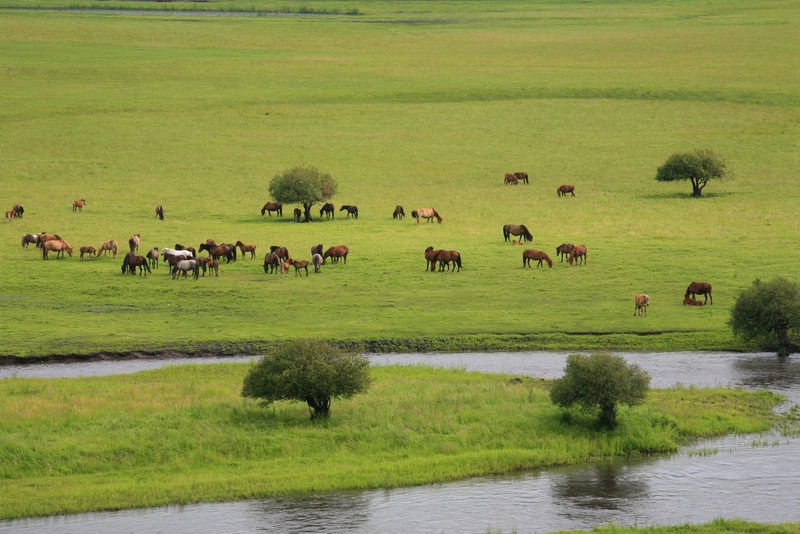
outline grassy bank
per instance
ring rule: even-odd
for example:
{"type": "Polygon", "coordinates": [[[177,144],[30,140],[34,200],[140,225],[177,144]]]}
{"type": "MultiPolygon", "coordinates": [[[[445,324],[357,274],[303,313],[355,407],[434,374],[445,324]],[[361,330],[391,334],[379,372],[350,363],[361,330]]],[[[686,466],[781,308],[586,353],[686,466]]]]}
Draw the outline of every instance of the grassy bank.
{"type": "Polygon", "coordinates": [[[535,379],[416,367],[379,367],[372,370],[375,382],[369,394],[333,404],[331,421],[321,426],[310,423],[306,406],[282,402],[265,409],[238,396],[247,364],[223,364],[212,366],[181,366],[130,375],[74,379],[41,379],[13,378],[0,381],[0,517],[5,518],[269,496],[296,493],[413,485],[530,468],[585,462],[601,457],[632,456],[672,452],[688,437],[764,431],[770,427],[778,395],[722,389],[681,389],[652,391],[645,406],[623,412],[621,426],[613,432],[597,432],[580,416],[567,424],[550,402],[546,382],[535,379]]]}
{"type": "MultiPolygon", "coordinates": [[[[740,520],[728,520],[718,519],[706,524],[696,525],[683,525],[662,527],[658,526],[648,527],[624,527],[617,525],[610,525],[594,528],[589,532],[604,534],[624,533],[629,534],[717,534],[725,533],[730,534],[791,534],[800,532],[800,523],[768,524],[761,524],[740,520]]],[[[574,533],[586,531],[563,531],[574,533]]]]}

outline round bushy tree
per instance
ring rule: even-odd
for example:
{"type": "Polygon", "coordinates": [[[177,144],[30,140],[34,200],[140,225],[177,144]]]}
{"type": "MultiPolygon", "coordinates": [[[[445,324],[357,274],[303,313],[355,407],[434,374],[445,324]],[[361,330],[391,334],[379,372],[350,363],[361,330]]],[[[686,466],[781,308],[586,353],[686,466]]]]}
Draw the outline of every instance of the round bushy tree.
{"type": "Polygon", "coordinates": [[[301,204],[304,208],[304,222],[312,222],[311,207],[318,202],[324,202],[330,199],[335,195],[337,188],[337,183],[329,173],[325,173],[314,167],[306,167],[298,166],[277,175],[271,180],[269,187],[270,196],[281,203],[288,204],[301,204]]]}
{"type": "Polygon", "coordinates": [[[632,405],[642,404],[649,389],[650,375],[635,364],[628,364],[622,357],[606,353],[588,355],[572,354],[567,359],[564,377],[554,381],[551,391],[551,400],[557,405],[567,409],[575,405],[588,410],[599,410],[599,420],[602,425],[612,428],[616,426],[618,409],[620,404],[632,405]]]}
{"type": "Polygon", "coordinates": [[[703,189],[710,180],[731,177],[732,173],[728,169],[727,162],[720,156],[709,149],[698,149],[685,153],[677,153],[670,156],[662,167],[657,168],[656,181],[690,181],[693,189],[693,196],[701,198],[703,189]]]}
{"type": "Polygon", "coordinates": [[[800,285],[782,277],[777,277],[768,282],[756,279],[751,286],[740,293],[732,309],[728,323],[736,336],[750,342],[756,343],[761,349],[777,351],[781,356],[800,351],[800,285]]]}
{"type": "Polygon", "coordinates": [[[315,340],[305,340],[301,339],[285,343],[265,356],[251,368],[245,377],[241,396],[261,399],[268,404],[280,400],[292,400],[306,402],[311,413],[311,419],[329,417],[331,400],[339,398],[349,398],[359,393],[365,393],[371,384],[369,369],[369,359],[365,356],[345,352],[330,344],[315,340]]]}

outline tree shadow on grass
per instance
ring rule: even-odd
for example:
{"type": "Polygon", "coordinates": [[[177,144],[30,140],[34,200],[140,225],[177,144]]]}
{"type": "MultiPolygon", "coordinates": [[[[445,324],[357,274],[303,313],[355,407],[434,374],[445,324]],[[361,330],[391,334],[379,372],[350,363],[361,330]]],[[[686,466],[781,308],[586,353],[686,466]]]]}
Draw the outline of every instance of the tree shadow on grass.
{"type": "Polygon", "coordinates": [[[729,192],[713,192],[703,193],[703,197],[694,197],[691,193],[679,192],[673,192],[669,193],[661,193],[642,195],[641,198],[652,200],[667,200],[671,199],[692,200],[696,200],[700,201],[708,199],[718,198],[722,198],[735,195],[737,193],[729,192]]]}

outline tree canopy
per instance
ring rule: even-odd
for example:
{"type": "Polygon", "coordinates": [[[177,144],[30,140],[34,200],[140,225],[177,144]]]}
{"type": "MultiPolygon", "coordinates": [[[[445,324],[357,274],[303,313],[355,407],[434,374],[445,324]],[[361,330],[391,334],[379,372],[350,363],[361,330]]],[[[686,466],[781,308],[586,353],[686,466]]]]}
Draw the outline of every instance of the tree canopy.
{"type": "Polygon", "coordinates": [[[587,410],[600,410],[599,422],[605,426],[613,428],[617,423],[617,414],[620,403],[632,406],[642,403],[649,389],[650,375],[635,364],[628,364],[622,357],[606,353],[588,355],[574,354],[568,356],[564,377],[554,381],[551,391],[551,400],[557,405],[566,408],[576,405],[587,410]]]}
{"type": "Polygon", "coordinates": [[[338,184],[329,173],[325,173],[314,167],[297,166],[273,177],[269,186],[270,196],[279,202],[286,204],[300,204],[304,206],[304,222],[312,222],[311,207],[318,202],[324,202],[330,199],[335,195],[338,184]]]}
{"type": "Polygon", "coordinates": [[[800,285],[782,277],[778,277],[766,282],[756,279],[751,286],[740,293],[732,309],[728,323],[736,336],[750,342],[756,343],[763,350],[777,350],[779,355],[787,355],[793,352],[800,352],[800,285]]]}
{"type": "Polygon", "coordinates": [[[687,180],[691,182],[693,190],[693,196],[701,198],[703,189],[710,180],[732,177],[732,173],[728,169],[727,161],[710,149],[696,149],[690,152],[673,154],[667,160],[657,171],[656,180],[665,182],[672,181],[682,181],[687,180]]]}
{"type": "Polygon", "coordinates": [[[241,396],[261,399],[267,404],[281,400],[293,400],[307,403],[313,419],[329,416],[331,400],[339,398],[349,398],[359,393],[365,393],[370,387],[369,359],[361,355],[344,352],[332,345],[321,341],[301,339],[285,343],[265,356],[251,368],[245,377],[241,396]]]}

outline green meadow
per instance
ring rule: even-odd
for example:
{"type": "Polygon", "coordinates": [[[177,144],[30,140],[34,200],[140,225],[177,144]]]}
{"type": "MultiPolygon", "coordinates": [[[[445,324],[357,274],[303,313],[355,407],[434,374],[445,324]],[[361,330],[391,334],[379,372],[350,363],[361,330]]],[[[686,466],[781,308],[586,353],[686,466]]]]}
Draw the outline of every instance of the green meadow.
{"type": "MultiPolygon", "coordinates": [[[[800,91],[800,8],[795,1],[656,2],[309,2],[308,7],[358,9],[359,15],[227,17],[82,13],[0,9],[0,207],[24,204],[25,218],[0,224],[0,355],[21,357],[150,351],[258,352],[274,341],[310,336],[376,350],[441,349],[742,349],[725,324],[737,293],[756,279],[782,275],[798,280],[800,91]],[[207,239],[257,244],[258,257],[222,265],[219,277],[173,281],[163,267],[145,278],[120,274],[121,256],[78,260],[77,248],[117,238],[124,254],[128,237],[141,234],[142,249],[198,245],[207,239]],[[332,174],[340,186],[333,204],[357,204],[361,217],[293,224],[288,205],[283,218],[260,216],[271,177],[295,165],[312,165],[332,174]],[[726,157],[736,177],[708,185],[703,199],[689,198],[690,185],[656,183],[655,172],[671,153],[709,147],[726,157]],[[287,246],[295,259],[310,259],[311,245],[349,245],[348,264],[325,265],[319,276],[266,275],[261,265],[270,245],[287,246]],[[546,250],[556,262],[552,269],[522,269],[522,248],[503,241],[503,224],[526,224],[535,237],[531,248],[546,250]],[[77,250],[74,257],[44,262],[38,250],[20,247],[23,233],[57,232],[77,250]],[[423,252],[427,246],[461,251],[464,267],[460,273],[426,273],[423,252]],[[713,283],[714,306],[683,307],[683,291],[694,280],[713,283]],[[396,204],[406,209],[433,206],[443,215],[442,225],[391,219],[396,204]],[[571,267],[555,258],[555,247],[565,242],[588,245],[588,264],[571,267]],[[647,318],[632,317],[636,293],[652,296],[647,318]],[[528,172],[530,185],[504,186],[504,172],[528,172]],[[575,184],[576,197],[557,198],[557,186],[575,184]],[[87,199],[83,212],[72,213],[72,200],[87,199]],[[165,205],[166,220],[154,218],[157,204],[165,205]]],[[[164,3],[167,8],[280,9],[281,3],[164,3]]],[[[69,2],[3,2],[4,7],[78,7],[69,2]]]]}

